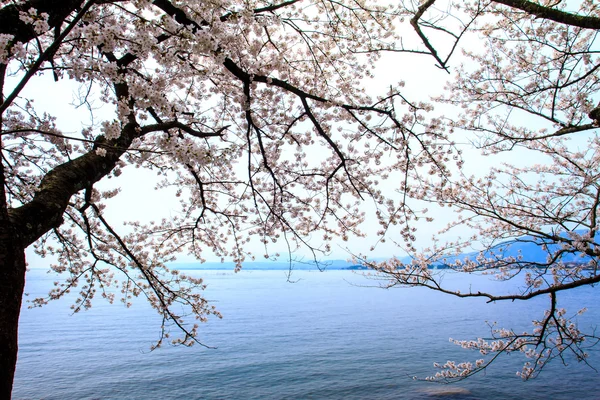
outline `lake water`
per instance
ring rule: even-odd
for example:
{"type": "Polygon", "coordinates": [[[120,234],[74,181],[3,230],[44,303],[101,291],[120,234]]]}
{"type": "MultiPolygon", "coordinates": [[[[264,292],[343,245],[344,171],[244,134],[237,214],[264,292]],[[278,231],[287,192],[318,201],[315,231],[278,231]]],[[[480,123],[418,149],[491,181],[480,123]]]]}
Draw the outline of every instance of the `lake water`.
{"type": "MultiPolygon", "coordinates": [[[[225,318],[211,320],[201,327],[201,340],[216,349],[175,347],[169,346],[150,352],[149,347],[159,334],[159,317],[140,300],[130,310],[119,304],[109,305],[100,298],[91,310],[71,316],[67,302],[59,301],[40,309],[24,309],[21,316],[19,357],[13,395],[17,399],[600,399],[600,374],[588,367],[571,359],[566,367],[558,363],[551,364],[537,379],[525,382],[515,375],[524,360],[518,354],[504,357],[482,374],[453,385],[443,385],[413,380],[412,376],[424,377],[435,372],[431,364],[448,360],[474,361],[479,354],[463,350],[448,342],[448,338],[468,339],[489,334],[484,320],[498,321],[500,326],[528,330],[532,317],[539,317],[547,302],[546,297],[525,302],[487,304],[481,300],[461,300],[422,289],[399,289],[385,290],[371,287],[378,284],[350,271],[296,271],[292,276],[296,283],[287,283],[285,271],[243,271],[237,275],[224,271],[193,271],[208,283],[207,297],[214,301],[225,318]]],[[[590,310],[578,320],[582,328],[600,325],[599,295],[597,289],[586,287],[559,296],[559,305],[575,311],[581,305],[590,310]]],[[[28,276],[26,291],[35,296],[43,294],[55,279],[41,270],[31,270],[28,276]]],[[[464,276],[447,276],[449,285],[469,286],[464,276]]],[[[491,288],[498,284],[478,276],[476,283],[491,288]]],[[[591,362],[600,369],[600,351],[592,351],[591,362]]]]}

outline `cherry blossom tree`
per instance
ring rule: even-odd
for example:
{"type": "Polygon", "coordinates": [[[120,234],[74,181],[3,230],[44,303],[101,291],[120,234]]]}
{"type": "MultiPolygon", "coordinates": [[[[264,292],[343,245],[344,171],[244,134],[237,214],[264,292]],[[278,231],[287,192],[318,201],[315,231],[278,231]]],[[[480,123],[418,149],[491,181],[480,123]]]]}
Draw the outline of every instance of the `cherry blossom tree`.
{"type": "MultiPolygon", "coordinates": [[[[26,273],[25,248],[57,261],[49,268],[65,277],[46,297],[32,300],[34,307],[75,292],[74,312],[89,308],[96,296],[129,304],[132,297],[145,297],[163,318],[157,346],[165,342],[187,345],[201,344],[197,323],[220,314],[202,295],[203,280],[169,269],[167,264],[185,251],[201,261],[209,254],[235,261],[238,268],[255,257],[278,257],[282,247],[291,259],[296,251],[308,252],[317,261],[329,252],[333,241],[359,235],[368,209],[381,226],[381,239],[395,237],[399,226],[402,246],[414,258],[408,265],[397,260],[371,265],[394,285],[425,286],[461,297],[482,296],[494,301],[550,296],[550,308],[529,334],[493,328],[494,340],[458,342],[490,356],[521,350],[534,361],[521,372],[525,378],[535,375],[547,362],[570,351],[585,361],[584,345],[593,338],[579,331],[556,300],[562,291],[597,282],[598,137],[595,129],[600,117],[596,107],[598,7],[591,1],[582,1],[575,10],[566,10],[567,2],[491,1],[426,1],[383,5],[378,1],[315,0],[259,1],[103,0],[0,0],[0,146],[2,157],[0,169],[0,397],[10,398],[17,353],[17,331],[26,273]],[[152,222],[129,221],[123,228],[106,215],[120,189],[102,189],[107,178],[118,183],[124,168],[139,167],[157,172],[160,187],[175,187],[180,209],[171,218],[152,222]],[[381,55],[417,56],[440,67],[440,74],[453,73],[447,93],[429,103],[412,102],[403,95],[401,79],[428,79],[424,77],[391,77],[386,93],[368,93],[368,82],[381,55]],[[492,272],[504,280],[526,274],[524,291],[507,296],[473,291],[464,294],[444,288],[428,267],[438,262],[468,273],[492,272]],[[50,114],[27,96],[42,78],[52,78],[57,91],[78,86],[79,100],[63,109],[88,108],[92,122],[75,132],[61,128],[61,116],[50,114]],[[420,250],[415,244],[417,220],[432,218],[419,206],[425,201],[462,211],[447,230],[469,227],[475,235],[420,250]],[[469,140],[486,154],[497,155],[518,149],[547,158],[536,166],[498,166],[472,177],[458,143],[469,140]],[[502,255],[506,240],[533,240],[549,257],[542,263],[502,255]],[[475,241],[484,246],[478,256],[467,259],[455,257],[475,241]],[[436,110],[462,109],[460,117],[436,114],[436,110]],[[113,110],[108,118],[95,112],[97,103],[113,110]],[[463,50],[468,61],[464,66],[452,65],[463,50]],[[587,255],[574,264],[568,254],[587,255]]],[[[490,360],[442,365],[438,379],[463,378],[487,367],[490,360]]]]}
{"type": "MultiPolygon", "coordinates": [[[[560,306],[560,296],[566,291],[600,282],[600,221],[600,139],[598,129],[600,122],[600,64],[598,34],[600,27],[600,4],[592,1],[484,1],[446,2],[429,0],[423,2],[402,4],[411,15],[410,23],[421,42],[421,51],[430,55],[441,69],[454,74],[444,94],[434,100],[440,106],[460,110],[457,117],[440,116],[430,121],[429,128],[439,132],[446,131],[456,141],[468,142],[488,158],[504,161],[483,172],[478,164],[460,160],[461,167],[445,175],[433,170],[430,179],[412,179],[410,198],[452,208],[458,215],[425,250],[413,245],[416,233],[403,229],[401,247],[411,255],[410,260],[395,259],[380,263],[367,263],[388,281],[385,286],[420,286],[463,298],[484,298],[490,302],[525,301],[542,296],[548,298],[548,310],[533,322],[530,330],[523,332],[491,325],[490,337],[471,340],[451,340],[464,348],[478,351],[481,357],[473,362],[448,362],[435,365],[439,372],[426,379],[448,382],[462,379],[484,370],[503,353],[522,353],[525,359],[523,369],[516,373],[526,379],[534,377],[552,360],[586,362],[589,348],[600,339],[594,331],[581,331],[576,319],[585,309],[568,311],[560,306]],[[470,274],[486,274],[499,281],[518,280],[522,283],[517,292],[491,292],[475,287],[461,291],[445,286],[442,275],[451,271],[470,274]],[[466,229],[471,232],[465,237],[452,232],[466,229]],[[465,59],[455,58],[459,48],[465,59]],[[542,256],[532,257],[531,249],[542,256]],[[453,67],[452,60],[463,63],[453,67]],[[453,238],[442,242],[443,235],[453,238]]],[[[424,212],[414,217],[432,219],[424,212]]]]}
{"type": "Polygon", "coordinates": [[[276,250],[283,246],[290,258],[301,248],[317,261],[329,252],[332,240],[359,234],[364,212],[359,206],[367,201],[384,224],[404,223],[401,201],[387,199],[380,185],[394,172],[432,164],[434,169],[445,170],[447,153],[429,145],[445,139],[444,133],[421,128],[426,105],[409,103],[400,92],[401,82],[392,83],[388,91],[375,97],[364,88],[380,55],[400,42],[396,25],[402,10],[364,1],[108,0],[0,0],[0,145],[2,156],[0,182],[0,397],[9,399],[16,364],[18,322],[26,273],[25,248],[56,260],[49,270],[65,275],[48,296],[31,301],[35,307],[73,292],[78,295],[72,307],[74,312],[89,308],[96,296],[129,304],[132,297],[145,297],[162,317],[162,330],[157,343],[200,344],[197,323],[220,314],[202,295],[203,281],[166,267],[178,255],[186,252],[202,261],[206,254],[234,260],[238,267],[253,257],[277,257],[276,250]],[[100,189],[99,182],[110,178],[116,181],[128,165],[156,171],[162,187],[175,187],[181,208],[172,218],[146,223],[131,221],[124,227],[107,217],[107,208],[120,189],[100,189]],[[71,90],[75,84],[80,97],[72,104],[61,104],[67,115],[74,108],[88,108],[91,122],[75,132],[61,127],[62,116],[48,113],[30,97],[49,96],[53,93],[34,93],[41,78],[53,78],[56,91],[71,90]],[[109,118],[96,113],[98,103],[111,110],[109,118]]]}

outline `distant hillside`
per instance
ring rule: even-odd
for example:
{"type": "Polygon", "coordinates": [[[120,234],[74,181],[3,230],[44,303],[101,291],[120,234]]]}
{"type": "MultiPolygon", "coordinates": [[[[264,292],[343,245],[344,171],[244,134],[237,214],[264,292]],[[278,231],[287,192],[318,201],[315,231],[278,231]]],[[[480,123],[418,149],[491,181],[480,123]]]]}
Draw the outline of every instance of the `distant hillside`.
{"type": "MultiPolygon", "coordinates": [[[[292,270],[335,270],[358,269],[364,268],[363,266],[354,264],[344,260],[325,260],[318,265],[313,262],[296,262],[292,263],[292,270]]],[[[210,262],[198,263],[173,263],[169,264],[170,268],[181,270],[233,270],[236,265],[232,262],[210,262]]],[[[290,263],[282,262],[248,262],[243,265],[244,270],[290,270],[290,263]]]]}
{"type": "MultiPolygon", "coordinates": [[[[547,251],[543,250],[541,240],[529,236],[525,236],[516,240],[507,241],[496,246],[493,251],[496,256],[507,257],[517,257],[522,254],[524,261],[542,263],[546,261],[547,251]]],[[[368,268],[360,264],[354,264],[345,260],[324,260],[318,265],[314,262],[292,262],[292,270],[362,270],[368,268]]],[[[182,270],[234,270],[235,264],[231,262],[211,262],[197,263],[170,263],[170,268],[182,270]]],[[[244,270],[290,270],[290,263],[286,262],[252,262],[244,263],[244,270]]],[[[584,263],[590,261],[590,257],[582,257],[578,254],[566,254],[562,260],[566,263],[584,263]]],[[[446,258],[446,263],[451,263],[457,260],[472,259],[478,256],[480,252],[472,252],[446,258]]],[[[557,244],[552,244],[547,247],[552,251],[558,250],[561,246],[557,244]]],[[[399,259],[407,263],[411,261],[410,257],[403,257],[399,259]]],[[[431,266],[435,268],[441,267],[443,263],[439,262],[431,266]]],[[[596,237],[596,242],[600,241],[600,233],[596,237]]],[[[386,258],[377,258],[376,261],[382,261],[386,258]]],[[[491,255],[490,251],[485,255],[491,255]]]]}
{"type": "MultiPolygon", "coordinates": [[[[518,239],[507,241],[495,246],[493,250],[484,252],[485,257],[493,255],[499,257],[505,258],[522,256],[524,261],[536,263],[545,263],[549,252],[553,253],[561,248],[561,244],[547,244],[547,250],[543,250],[543,241],[537,238],[530,236],[525,236],[518,239]]],[[[581,253],[570,253],[564,255],[561,260],[565,263],[586,263],[590,261],[592,257],[586,256],[582,257],[581,253]]],[[[450,263],[456,260],[472,259],[478,256],[480,252],[473,252],[447,258],[447,262],[450,263]]],[[[596,243],[600,240],[600,234],[597,234],[595,238],[596,243]]],[[[566,234],[561,234],[562,237],[567,237],[566,234]]]]}

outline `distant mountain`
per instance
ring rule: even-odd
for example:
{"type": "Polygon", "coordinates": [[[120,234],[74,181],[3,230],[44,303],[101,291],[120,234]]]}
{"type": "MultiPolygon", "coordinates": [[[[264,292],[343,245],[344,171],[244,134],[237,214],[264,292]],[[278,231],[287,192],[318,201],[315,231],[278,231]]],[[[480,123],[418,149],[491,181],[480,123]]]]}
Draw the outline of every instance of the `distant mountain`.
{"type": "MultiPolygon", "coordinates": [[[[310,262],[293,262],[291,266],[292,270],[333,270],[358,269],[363,266],[354,264],[344,260],[324,260],[317,265],[314,261],[310,262]]],[[[232,262],[209,262],[201,263],[197,262],[193,263],[174,263],[168,264],[171,269],[186,270],[233,270],[236,265],[232,262]]],[[[290,270],[290,262],[267,262],[248,262],[243,264],[243,270],[290,270]]]]}
{"type": "MultiPolygon", "coordinates": [[[[493,256],[505,258],[522,256],[522,259],[527,262],[540,263],[546,262],[548,254],[560,250],[562,244],[544,242],[543,240],[529,236],[524,236],[517,239],[507,241],[499,244],[492,249],[483,253],[485,257],[493,256]],[[542,246],[546,244],[546,251],[542,246]]],[[[586,263],[590,261],[591,257],[582,255],[581,253],[567,253],[562,256],[562,262],[567,263],[586,263]]],[[[457,260],[473,259],[479,256],[480,252],[471,252],[447,258],[447,264],[457,260]]],[[[596,243],[600,241],[600,234],[597,234],[595,238],[596,243]]],[[[561,233],[561,237],[568,237],[566,233],[561,233]]],[[[582,234],[584,231],[575,231],[575,233],[582,234]]]]}
{"type": "MultiPolygon", "coordinates": [[[[494,247],[493,254],[504,258],[522,256],[524,261],[545,263],[548,252],[542,248],[543,243],[540,239],[529,236],[525,236],[518,239],[503,242],[494,247]]],[[[324,260],[317,265],[314,261],[292,262],[291,270],[363,270],[369,269],[361,264],[357,264],[344,260],[324,260]]],[[[191,263],[172,263],[168,266],[173,269],[184,270],[233,270],[236,265],[232,262],[221,262],[191,263]]],[[[290,262],[279,262],[261,261],[244,263],[243,270],[290,270],[290,262]]],[[[565,254],[561,260],[566,263],[584,263],[589,261],[590,257],[583,257],[579,254],[565,254]]],[[[457,256],[447,257],[445,262],[449,264],[457,260],[474,259],[481,253],[471,252],[457,256]]],[[[553,252],[560,248],[560,244],[548,244],[547,248],[553,252]]],[[[407,263],[411,262],[411,257],[403,257],[399,260],[407,263]]],[[[439,262],[431,266],[437,268],[443,267],[444,263],[439,262]]],[[[600,243],[600,233],[594,238],[600,243]]],[[[483,255],[490,256],[493,252],[487,251],[483,255]]],[[[373,260],[382,261],[386,259],[381,257],[373,260]]],[[[565,233],[560,236],[567,237],[565,233]]],[[[581,234],[583,231],[575,232],[581,234]]]]}
{"type": "Polygon", "coordinates": [[[340,269],[344,270],[367,270],[370,268],[366,266],[361,264],[355,264],[348,267],[342,268],[340,269]]]}

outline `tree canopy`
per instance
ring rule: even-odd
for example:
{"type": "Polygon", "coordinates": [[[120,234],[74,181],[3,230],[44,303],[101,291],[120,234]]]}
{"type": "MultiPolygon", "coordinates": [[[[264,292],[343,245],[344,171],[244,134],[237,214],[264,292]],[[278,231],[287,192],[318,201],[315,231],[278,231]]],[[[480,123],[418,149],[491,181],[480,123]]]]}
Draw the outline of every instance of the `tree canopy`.
{"type": "MultiPolygon", "coordinates": [[[[45,298],[33,300],[37,306],[71,291],[81,292],[73,310],[87,309],[96,295],[128,303],[132,296],[144,296],[163,317],[161,339],[187,345],[200,342],[197,322],[220,314],[202,297],[203,281],[169,269],[167,264],[186,251],[201,261],[208,253],[242,264],[256,257],[277,257],[282,243],[290,260],[300,250],[318,261],[331,250],[333,241],[359,235],[365,218],[382,226],[374,242],[393,239],[412,260],[371,263],[367,254],[355,255],[395,285],[421,285],[462,297],[483,296],[492,301],[549,296],[549,310],[526,335],[494,327],[495,341],[459,342],[488,355],[521,350],[534,361],[522,371],[525,378],[535,375],[548,361],[570,350],[584,361],[583,341],[594,336],[579,332],[556,302],[561,291],[598,282],[597,208],[600,197],[598,178],[598,49],[599,8],[593,1],[570,2],[490,1],[435,1],[389,3],[358,1],[252,1],[104,0],[20,1],[0,1],[0,149],[0,362],[2,395],[10,394],[17,351],[17,328],[26,271],[25,248],[33,247],[38,254],[58,260],[49,268],[68,277],[45,298]],[[132,221],[124,229],[106,217],[107,202],[120,191],[98,189],[98,181],[118,178],[128,165],[156,171],[162,187],[175,187],[181,210],[171,218],[147,223],[132,221]],[[427,80],[427,76],[390,76],[386,92],[372,93],[368,85],[381,57],[438,65],[440,74],[449,74],[447,91],[428,101],[413,101],[404,94],[402,80],[427,80]],[[429,268],[437,262],[467,273],[492,272],[503,280],[525,273],[528,285],[522,292],[504,296],[481,292],[461,293],[446,290],[429,268]],[[60,127],[60,116],[47,113],[27,93],[51,97],[53,93],[34,93],[37,82],[51,76],[57,91],[78,88],[78,98],[64,109],[87,108],[91,122],[75,132],[60,127]],[[461,214],[446,230],[469,228],[473,235],[423,249],[415,245],[418,221],[433,221],[426,202],[458,209],[461,214]],[[491,157],[520,149],[540,163],[496,166],[487,171],[474,171],[463,151],[475,148],[491,157]],[[548,253],[545,262],[504,255],[505,240],[535,242],[548,253]],[[472,248],[478,242],[481,253],[471,258],[451,258],[472,248]],[[167,332],[173,324],[182,335],[170,339],[167,332]],[[111,109],[108,117],[97,110],[98,104],[111,109]],[[586,255],[573,265],[567,255],[586,255]]],[[[459,379],[485,368],[490,360],[446,365],[436,378],[459,379]]]]}

